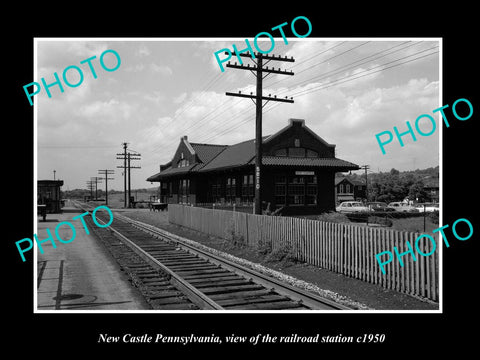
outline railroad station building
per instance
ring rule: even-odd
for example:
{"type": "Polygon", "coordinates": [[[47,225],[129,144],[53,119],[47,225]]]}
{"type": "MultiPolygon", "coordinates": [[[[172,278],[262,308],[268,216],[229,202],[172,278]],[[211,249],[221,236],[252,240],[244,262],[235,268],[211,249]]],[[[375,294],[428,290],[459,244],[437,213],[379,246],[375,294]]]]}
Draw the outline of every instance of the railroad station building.
{"type": "Polygon", "coordinates": [[[335,177],[335,187],[336,201],[337,205],[344,201],[359,201],[366,200],[366,186],[364,182],[359,180],[355,180],[345,176],[335,177]]]}
{"type": "Polygon", "coordinates": [[[40,205],[47,205],[47,213],[61,213],[62,204],[63,204],[61,196],[61,187],[64,183],[63,180],[37,180],[37,203],[40,205]]]}
{"type": "MultiPolygon", "coordinates": [[[[272,135],[263,137],[262,174],[261,178],[262,200],[262,208],[273,211],[280,208],[283,215],[319,214],[323,212],[335,210],[335,173],[359,169],[358,165],[335,157],[335,145],[329,144],[305,125],[305,120],[297,119],[290,119],[288,125],[272,135]]],[[[195,206],[236,206],[236,209],[253,209],[254,195],[255,139],[232,145],[215,145],[189,142],[187,136],[183,136],[171,161],[160,166],[159,172],[149,177],[147,181],[160,183],[159,188],[161,202],[187,204],[195,206]]]]}

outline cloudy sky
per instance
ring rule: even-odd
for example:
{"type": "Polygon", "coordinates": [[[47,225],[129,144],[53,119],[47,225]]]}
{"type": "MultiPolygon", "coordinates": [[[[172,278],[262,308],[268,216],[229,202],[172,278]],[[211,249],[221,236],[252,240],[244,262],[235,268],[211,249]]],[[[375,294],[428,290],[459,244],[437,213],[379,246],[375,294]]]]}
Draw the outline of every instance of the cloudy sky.
{"type": "MultiPolygon", "coordinates": [[[[52,97],[48,98],[44,90],[34,98],[37,130],[37,179],[52,179],[56,169],[56,177],[65,180],[64,190],[86,187],[86,181],[98,174],[98,169],[113,169],[115,180],[109,182],[109,188],[123,190],[123,180],[116,155],[122,152],[122,143],[127,142],[130,149],[141,153],[142,159],[134,163],[142,168],[132,170],[132,188],[152,187],[145,179],[159,170],[159,165],[171,159],[181,136],[186,135],[191,142],[224,144],[231,144],[254,138],[255,106],[250,99],[226,96],[225,91],[249,93],[255,91],[255,79],[252,72],[229,68],[222,73],[213,54],[223,48],[244,48],[245,39],[128,39],[37,39],[37,67],[34,81],[52,83],[54,71],[62,78],[63,69],[73,64],[83,69],[84,79],[78,87],[64,86],[63,94],[56,85],[50,88],[52,97]],[[107,49],[115,50],[121,57],[121,65],[116,71],[106,72],[99,63],[100,55],[107,49]],[[98,76],[94,79],[88,65],[79,62],[96,55],[92,63],[98,76]]],[[[295,63],[273,61],[266,65],[294,71],[295,76],[269,75],[264,80],[264,95],[293,96],[295,103],[269,102],[264,108],[263,134],[268,135],[286,126],[289,118],[304,118],[307,126],[328,142],[336,145],[337,157],[360,165],[369,164],[372,171],[408,170],[439,165],[439,130],[429,137],[417,136],[416,143],[408,136],[404,137],[405,146],[401,147],[397,140],[388,145],[383,156],[374,135],[397,126],[401,132],[406,130],[406,121],[413,123],[420,114],[429,114],[441,105],[440,62],[440,42],[435,39],[322,39],[318,38],[290,39],[284,44],[282,38],[276,38],[273,54],[294,57],[295,63]]],[[[104,59],[107,67],[114,67],[117,61],[109,52],[104,59]]],[[[72,69],[66,77],[72,84],[80,80],[72,69]]],[[[425,132],[430,132],[431,124],[421,122],[419,127],[425,132]]],[[[261,48],[268,49],[271,44],[259,42],[261,48]]],[[[439,122],[438,112],[434,117],[439,122]]]]}

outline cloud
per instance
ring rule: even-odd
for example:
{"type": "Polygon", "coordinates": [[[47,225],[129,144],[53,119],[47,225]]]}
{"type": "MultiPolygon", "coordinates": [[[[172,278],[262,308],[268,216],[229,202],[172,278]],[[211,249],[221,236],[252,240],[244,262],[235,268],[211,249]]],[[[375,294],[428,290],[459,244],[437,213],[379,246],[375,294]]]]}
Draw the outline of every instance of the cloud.
{"type": "Polygon", "coordinates": [[[173,103],[178,104],[182,103],[187,98],[187,94],[186,92],[182,92],[181,94],[173,98],[173,103]]]}
{"type": "Polygon", "coordinates": [[[140,72],[144,70],[145,68],[145,64],[139,63],[138,63],[134,65],[136,66],[129,66],[125,68],[124,67],[124,71],[129,72],[140,72]]]}
{"type": "Polygon", "coordinates": [[[153,71],[154,72],[159,73],[166,76],[172,75],[173,73],[172,69],[168,66],[164,65],[159,65],[152,63],[149,65],[149,69],[153,71]]]}
{"type": "Polygon", "coordinates": [[[154,63],[150,63],[146,64],[142,63],[136,63],[135,66],[129,66],[124,69],[124,71],[137,73],[138,72],[148,71],[161,74],[161,75],[168,76],[172,75],[173,73],[172,69],[169,66],[165,65],[158,65],[154,63]]]}
{"type": "MultiPolygon", "coordinates": [[[[438,117],[434,116],[437,121],[437,131],[429,137],[417,136],[416,143],[408,136],[404,137],[405,146],[401,147],[397,140],[387,146],[387,156],[382,155],[374,134],[388,130],[393,132],[393,125],[403,132],[407,130],[406,120],[413,125],[417,117],[422,114],[432,114],[432,110],[438,108],[439,96],[439,81],[430,81],[425,78],[411,78],[400,84],[386,87],[364,86],[364,91],[352,92],[348,88],[337,86],[305,94],[294,98],[295,104],[269,105],[264,111],[264,133],[268,134],[276,131],[287,124],[287,118],[301,118],[306,120],[306,125],[326,141],[336,145],[337,156],[358,164],[369,163],[377,172],[377,166],[387,170],[393,166],[398,169],[410,169],[412,165],[412,158],[416,157],[416,166],[421,168],[438,164],[439,139],[438,124],[438,117]]],[[[303,86],[287,89],[286,94],[313,88],[316,84],[308,84],[303,86]]],[[[426,133],[432,128],[426,121],[419,126],[426,133]]]]}
{"type": "Polygon", "coordinates": [[[108,49],[107,43],[103,41],[75,41],[77,40],[59,41],[45,40],[37,39],[37,56],[39,68],[46,67],[53,67],[57,72],[61,72],[67,65],[79,65],[79,62],[96,55],[97,61],[103,52],[108,49]]]}
{"type": "Polygon", "coordinates": [[[151,53],[151,52],[147,46],[143,44],[135,51],[135,56],[140,57],[145,57],[150,55],[151,53]]]}

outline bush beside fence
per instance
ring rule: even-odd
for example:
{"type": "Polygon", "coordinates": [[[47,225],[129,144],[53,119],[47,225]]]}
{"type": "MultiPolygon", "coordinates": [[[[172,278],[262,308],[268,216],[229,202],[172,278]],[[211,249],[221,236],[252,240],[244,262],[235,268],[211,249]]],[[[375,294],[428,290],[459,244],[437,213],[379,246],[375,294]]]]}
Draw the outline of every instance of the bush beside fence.
{"type": "MultiPolygon", "coordinates": [[[[417,261],[413,261],[411,255],[405,255],[402,259],[405,264],[402,268],[396,259],[385,266],[386,274],[383,275],[374,255],[384,251],[392,251],[395,246],[400,254],[407,250],[406,241],[414,245],[416,239],[420,234],[416,233],[348,224],[324,222],[315,220],[287,217],[270,216],[169,204],[169,222],[221,238],[228,238],[228,233],[233,234],[248,246],[258,247],[270,242],[272,251],[286,247],[290,247],[298,260],[358,279],[412,295],[416,295],[438,301],[438,251],[427,257],[416,254],[417,261]]],[[[425,254],[431,251],[433,245],[422,237],[418,243],[418,248],[425,254]]],[[[435,239],[438,244],[438,234],[434,234],[435,239]]]]}

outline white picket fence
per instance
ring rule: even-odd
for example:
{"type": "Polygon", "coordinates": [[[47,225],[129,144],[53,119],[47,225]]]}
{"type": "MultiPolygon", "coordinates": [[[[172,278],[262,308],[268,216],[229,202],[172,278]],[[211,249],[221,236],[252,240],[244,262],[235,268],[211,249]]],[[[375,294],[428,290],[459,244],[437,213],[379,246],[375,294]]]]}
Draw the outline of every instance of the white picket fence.
{"type": "MultiPolygon", "coordinates": [[[[438,250],[428,257],[416,254],[417,262],[408,254],[402,257],[404,264],[403,268],[396,259],[385,266],[385,275],[382,272],[374,255],[384,251],[394,251],[395,246],[400,254],[407,250],[406,240],[414,247],[415,241],[420,234],[383,228],[325,222],[298,218],[248,214],[249,213],[209,209],[173,204],[169,204],[168,211],[169,222],[199,231],[203,233],[227,239],[233,232],[237,238],[241,238],[249,246],[255,247],[269,242],[273,250],[288,246],[292,249],[297,259],[310,264],[368,282],[381,285],[385,288],[423,297],[438,301],[438,250]]],[[[432,244],[423,237],[418,243],[418,248],[425,254],[431,253],[432,244]]],[[[437,243],[438,236],[434,236],[437,243]]]]}

